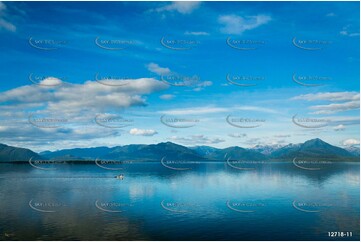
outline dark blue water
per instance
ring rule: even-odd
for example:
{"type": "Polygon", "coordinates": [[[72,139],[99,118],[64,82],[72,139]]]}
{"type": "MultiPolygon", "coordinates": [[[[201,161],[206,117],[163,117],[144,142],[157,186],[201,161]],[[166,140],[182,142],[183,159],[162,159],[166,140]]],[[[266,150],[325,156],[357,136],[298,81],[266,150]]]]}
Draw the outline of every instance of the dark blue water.
{"type": "Polygon", "coordinates": [[[0,235],[2,240],[359,240],[360,232],[359,163],[332,163],[318,170],[306,170],[296,167],[292,162],[284,163],[261,164],[250,170],[238,170],[222,162],[192,165],[192,169],[180,171],[166,168],[159,163],[126,164],[120,171],[102,169],[94,164],[82,165],[57,164],[56,169],[48,170],[37,169],[27,164],[0,164],[0,235]],[[344,236],[329,237],[329,232],[345,232],[344,236]],[[114,177],[123,173],[123,180],[114,177]]]}

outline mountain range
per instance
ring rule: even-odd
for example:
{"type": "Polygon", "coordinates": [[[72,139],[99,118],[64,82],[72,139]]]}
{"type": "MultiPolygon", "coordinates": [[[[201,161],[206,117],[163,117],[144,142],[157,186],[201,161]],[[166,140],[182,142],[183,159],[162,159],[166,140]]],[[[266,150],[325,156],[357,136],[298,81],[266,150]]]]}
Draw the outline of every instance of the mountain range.
{"type": "Polygon", "coordinates": [[[265,160],[275,161],[280,160],[291,160],[296,157],[299,159],[325,159],[337,161],[351,160],[355,161],[359,160],[359,148],[353,147],[348,150],[329,144],[317,138],[298,144],[290,144],[283,146],[278,145],[274,146],[262,146],[258,145],[249,149],[236,146],[221,149],[208,146],[203,146],[187,147],[169,142],[147,145],[130,145],[111,147],[113,148],[105,147],[80,148],[57,150],[58,151],[45,151],[38,154],[28,149],[13,147],[2,144],[0,144],[0,162],[27,162],[30,158],[37,159],[52,159],[68,161],[89,161],[97,159],[117,160],[121,161],[125,160],[134,161],[158,161],[165,157],[169,160],[208,161],[222,161],[228,158],[233,159],[258,161],[265,160]]]}
{"type": "Polygon", "coordinates": [[[27,161],[31,158],[33,157],[35,159],[41,159],[43,158],[36,153],[28,149],[15,147],[9,146],[2,144],[0,144],[0,162],[6,162],[23,161],[27,161]]]}

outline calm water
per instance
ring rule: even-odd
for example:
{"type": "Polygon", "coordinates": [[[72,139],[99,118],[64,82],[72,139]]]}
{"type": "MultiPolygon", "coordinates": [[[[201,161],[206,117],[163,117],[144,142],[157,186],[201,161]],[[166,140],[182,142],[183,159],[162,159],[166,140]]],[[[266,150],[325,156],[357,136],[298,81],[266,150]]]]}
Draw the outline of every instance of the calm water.
{"type": "Polygon", "coordinates": [[[359,214],[360,210],[359,187],[359,163],[327,164],[319,170],[308,170],[300,169],[291,162],[256,165],[253,170],[239,170],[222,163],[194,164],[191,170],[171,170],[158,163],[126,164],[121,171],[103,169],[95,165],[57,165],[55,170],[42,170],[34,168],[27,164],[16,165],[0,164],[0,235],[2,240],[359,240],[359,214]],[[344,237],[328,238],[328,232],[352,232],[352,237],[344,237]],[[123,181],[114,177],[120,174],[124,175],[123,181]]]}

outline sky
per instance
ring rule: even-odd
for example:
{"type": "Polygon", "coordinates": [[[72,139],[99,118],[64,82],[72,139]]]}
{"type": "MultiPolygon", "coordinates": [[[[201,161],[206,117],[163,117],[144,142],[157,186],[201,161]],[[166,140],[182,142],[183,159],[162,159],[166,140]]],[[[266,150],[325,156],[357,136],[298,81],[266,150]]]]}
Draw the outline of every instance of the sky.
{"type": "Polygon", "coordinates": [[[205,145],[221,148],[235,146],[249,148],[259,145],[285,145],[317,138],[341,147],[359,146],[360,110],[359,2],[0,2],[0,112],[0,143],[29,148],[35,151],[54,150],[78,147],[116,146],[130,144],[152,144],[168,141],[187,146],[205,145]]]}

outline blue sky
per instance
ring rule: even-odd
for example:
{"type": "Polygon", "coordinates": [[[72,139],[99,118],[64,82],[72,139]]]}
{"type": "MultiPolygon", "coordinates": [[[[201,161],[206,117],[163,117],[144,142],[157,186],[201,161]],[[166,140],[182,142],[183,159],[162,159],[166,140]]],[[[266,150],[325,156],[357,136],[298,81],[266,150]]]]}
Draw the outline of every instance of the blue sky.
{"type": "Polygon", "coordinates": [[[112,146],[136,143],[148,144],[169,141],[188,146],[207,145],[215,147],[269,145],[282,145],[302,142],[317,137],[337,146],[359,145],[359,64],[359,2],[66,2],[0,2],[0,61],[3,69],[0,74],[0,143],[30,148],[38,151],[77,147],[112,146]]]}

